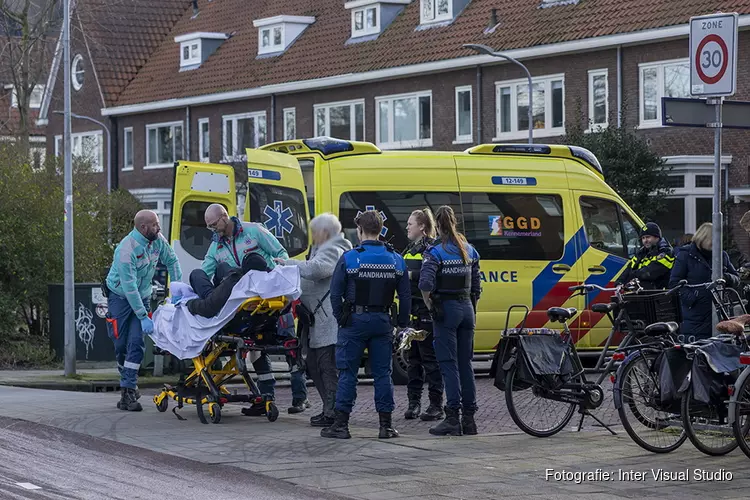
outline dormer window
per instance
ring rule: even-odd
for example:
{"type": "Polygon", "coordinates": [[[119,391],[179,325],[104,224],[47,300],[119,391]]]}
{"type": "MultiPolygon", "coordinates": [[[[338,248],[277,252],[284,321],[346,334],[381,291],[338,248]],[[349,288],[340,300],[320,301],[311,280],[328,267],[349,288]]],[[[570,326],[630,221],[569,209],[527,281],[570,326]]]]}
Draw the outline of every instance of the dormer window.
{"type": "Polygon", "coordinates": [[[359,36],[379,33],[380,29],[379,28],[379,4],[374,5],[376,6],[352,10],[353,22],[352,36],[359,36]]]}
{"type": "Polygon", "coordinates": [[[351,39],[346,43],[354,43],[374,39],[387,28],[390,24],[401,12],[405,5],[409,4],[412,0],[354,0],[345,3],[345,8],[351,11],[351,39]]]}
{"type": "Polygon", "coordinates": [[[228,37],[225,33],[218,33],[196,32],[175,37],[175,42],[180,44],[180,71],[198,68],[228,37]]]}
{"type": "Polygon", "coordinates": [[[445,21],[449,21],[453,19],[453,4],[452,0],[421,0],[421,24],[426,24],[445,21]]]}
{"type": "Polygon", "coordinates": [[[301,16],[288,16],[282,15],[253,21],[254,27],[258,28],[258,55],[276,55],[281,53],[287,49],[304,31],[307,27],[315,21],[315,17],[301,16]]]}

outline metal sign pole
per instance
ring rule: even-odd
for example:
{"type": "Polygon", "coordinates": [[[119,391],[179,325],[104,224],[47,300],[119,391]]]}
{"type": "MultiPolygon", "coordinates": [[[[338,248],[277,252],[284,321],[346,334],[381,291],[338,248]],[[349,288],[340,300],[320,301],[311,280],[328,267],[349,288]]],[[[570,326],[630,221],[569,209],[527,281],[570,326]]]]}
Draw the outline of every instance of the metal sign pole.
{"type": "Polygon", "coordinates": [[[64,215],[64,315],[64,376],[76,375],[76,339],[74,325],[74,315],[75,311],[74,298],[74,270],[73,225],[72,165],[71,130],[71,119],[70,62],[70,0],[64,0],[64,17],[63,34],[64,56],[63,60],[64,70],[64,215]]]}
{"type": "MultiPolygon", "coordinates": [[[[715,154],[715,159],[713,209],[712,221],[713,225],[712,238],[712,281],[723,278],[723,242],[722,233],[723,215],[721,209],[721,152],[722,146],[721,142],[722,134],[722,97],[716,97],[709,100],[709,103],[715,105],[715,122],[709,125],[714,128],[715,154]]],[[[712,333],[715,332],[715,328],[718,321],[717,313],[714,307],[712,321],[712,333]]]]}

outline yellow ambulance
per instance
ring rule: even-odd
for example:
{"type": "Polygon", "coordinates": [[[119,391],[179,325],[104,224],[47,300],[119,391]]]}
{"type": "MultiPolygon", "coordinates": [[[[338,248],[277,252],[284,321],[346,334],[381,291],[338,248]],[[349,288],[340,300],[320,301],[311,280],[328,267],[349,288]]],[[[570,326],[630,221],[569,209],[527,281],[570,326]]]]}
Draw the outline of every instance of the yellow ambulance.
{"type": "MultiPolygon", "coordinates": [[[[483,291],[479,304],[475,341],[475,359],[490,359],[512,304],[526,304],[531,310],[526,327],[544,327],[547,323],[546,309],[555,306],[575,307],[581,312],[570,324],[582,355],[599,352],[612,326],[606,318],[587,309],[592,303],[608,301],[607,293],[572,298],[568,287],[585,282],[606,286],[614,281],[637,248],[642,221],[605,182],[599,162],[590,151],[573,146],[532,144],[484,144],[459,152],[413,151],[382,151],[371,143],[347,141],[323,137],[272,143],[247,152],[248,184],[239,216],[245,220],[263,223],[282,243],[292,257],[304,258],[310,245],[309,221],[315,214],[330,212],[339,216],[347,238],[357,244],[354,219],[359,211],[379,210],[386,222],[381,237],[400,251],[407,247],[406,222],[413,209],[451,205],[462,222],[462,231],[479,252],[483,291]]],[[[212,238],[204,223],[204,210],[210,203],[222,203],[232,216],[238,213],[234,168],[226,165],[178,161],[175,166],[170,237],[185,273],[199,266],[212,238]]],[[[402,384],[406,379],[404,359],[394,362],[394,380],[402,384]]],[[[511,327],[519,325],[523,315],[515,312],[510,319],[511,327]]]]}

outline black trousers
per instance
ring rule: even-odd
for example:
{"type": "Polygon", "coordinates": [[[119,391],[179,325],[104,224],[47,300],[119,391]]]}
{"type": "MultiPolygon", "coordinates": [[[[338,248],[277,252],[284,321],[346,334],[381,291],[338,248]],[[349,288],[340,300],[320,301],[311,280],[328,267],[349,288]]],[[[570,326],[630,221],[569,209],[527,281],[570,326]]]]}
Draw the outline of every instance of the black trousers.
{"type": "Polygon", "coordinates": [[[319,348],[309,348],[307,356],[307,367],[309,375],[318,391],[323,403],[323,414],[327,417],[334,417],[334,411],[338,381],[338,374],[335,357],[336,345],[331,345],[319,348]]]}
{"type": "Polygon", "coordinates": [[[415,322],[413,327],[419,329],[425,329],[431,332],[423,341],[413,341],[409,351],[407,374],[408,378],[407,389],[409,399],[421,399],[424,384],[426,379],[428,386],[428,394],[434,398],[442,398],[443,392],[443,381],[433,344],[432,323],[419,322],[415,322]]]}

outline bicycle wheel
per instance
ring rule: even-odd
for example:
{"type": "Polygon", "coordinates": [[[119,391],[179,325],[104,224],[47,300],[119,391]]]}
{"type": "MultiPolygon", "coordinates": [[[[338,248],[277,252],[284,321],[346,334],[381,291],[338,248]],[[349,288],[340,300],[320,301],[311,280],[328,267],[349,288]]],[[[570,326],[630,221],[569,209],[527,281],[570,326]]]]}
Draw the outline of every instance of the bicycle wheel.
{"type": "Polygon", "coordinates": [[[727,405],[723,403],[720,405],[706,404],[693,399],[693,390],[691,386],[683,395],[682,402],[682,419],[688,438],[698,450],[708,455],[715,456],[724,455],[732,451],[738,446],[738,442],[735,438],[732,427],[728,424],[727,405]]]}
{"type": "Polygon", "coordinates": [[[660,400],[658,376],[650,369],[656,357],[657,353],[642,353],[642,355],[631,357],[622,368],[615,382],[617,390],[614,391],[620,419],[627,433],[636,444],[653,453],[666,453],[676,450],[688,439],[678,414],[666,411],[658,404],[660,400]]]}
{"type": "Polygon", "coordinates": [[[733,433],[742,451],[750,458],[750,443],[747,441],[750,440],[750,376],[743,381],[740,387],[735,387],[736,401],[734,412],[733,433]]]}
{"type": "Polygon", "coordinates": [[[557,401],[544,398],[541,394],[543,390],[539,385],[534,385],[521,390],[513,390],[517,375],[518,364],[514,364],[506,375],[505,389],[506,403],[511,417],[518,427],[526,433],[536,437],[548,437],[554,435],[564,428],[571,419],[577,404],[557,401]]]}

